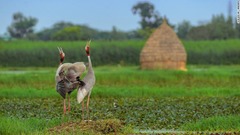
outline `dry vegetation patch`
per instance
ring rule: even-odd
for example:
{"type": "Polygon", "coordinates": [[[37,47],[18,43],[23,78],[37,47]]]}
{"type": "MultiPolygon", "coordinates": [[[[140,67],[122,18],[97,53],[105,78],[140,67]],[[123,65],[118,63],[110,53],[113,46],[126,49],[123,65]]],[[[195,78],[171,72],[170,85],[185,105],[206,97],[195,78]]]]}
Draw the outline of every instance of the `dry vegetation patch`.
{"type": "Polygon", "coordinates": [[[105,119],[107,120],[85,121],[80,121],[63,123],[60,125],[49,129],[50,132],[53,133],[59,134],[64,133],[79,133],[96,134],[118,134],[123,132],[124,125],[120,120],[116,119],[105,119]]]}

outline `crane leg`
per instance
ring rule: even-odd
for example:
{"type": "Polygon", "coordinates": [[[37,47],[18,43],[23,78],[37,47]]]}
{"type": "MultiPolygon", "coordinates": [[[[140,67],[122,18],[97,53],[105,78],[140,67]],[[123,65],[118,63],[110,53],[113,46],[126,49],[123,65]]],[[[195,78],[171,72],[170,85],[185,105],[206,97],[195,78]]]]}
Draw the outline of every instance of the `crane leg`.
{"type": "Polygon", "coordinates": [[[68,94],[68,111],[69,113],[71,108],[70,105],[70,96],[68,94]]]}
{"type": "Polygon", "coordinates": [[[64,99],[63,106],[63,110],[65,116],[66,113],[66,99],[64,99]]]}
{"type": "Polygon", "coordinates": [[[86,109],[87,107],[87,114],[88,120],[90,120],[89,109],[90,96],[91,93],[88,94],[87,104],[86,109]]]}
{"type": "Polygon", "coordinates": [[[82,102],[82,122],[84,119],[84,99],[82,102]]]}

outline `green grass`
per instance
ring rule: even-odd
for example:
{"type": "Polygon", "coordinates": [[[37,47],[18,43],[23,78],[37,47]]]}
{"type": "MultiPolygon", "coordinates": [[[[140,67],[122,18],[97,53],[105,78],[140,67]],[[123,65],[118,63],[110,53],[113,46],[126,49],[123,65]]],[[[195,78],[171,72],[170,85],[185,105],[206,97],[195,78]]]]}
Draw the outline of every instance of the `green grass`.
{"type": "MultiPolygon", "coordinates": [[[[144,45],[145,41],[92,41],[94,66],[97,81],[92,93],[90,107],[93,120],[110,119],[119,119],[123,122],[137,129],[144,129],[157,130],[166,129],[196,131],[240,131],[239,119],[240,75],[240,65],[230,65],[233,63],[239,63],[240,40],[217,40],[215,41],[183,41],[185,47],[188,54],[188,72],[167,70],[140,70],[138,66],[139,64],[139,54],[141,49],[144,45]],[[190,64],[231,64],[227,66],[189,65],[190,64]],[[107,64],[119,66],[98,66],[107,64]],[[136,65],[134,66],[121,66],[123,65],[136,65]],[[113,107],[115,103],[118,107],[113,107]]],[[[66,53],[66,62],[82,61],[86,61],[83,49],[86,42],[62,42],[53,41],[49,42],[37,41],[21,41],[17,40],[9,42],[0,42],[0,127],[0,134],[49,134],[48,128],[58,125],[62,122],[62,99],[55,89],[55,83],[54,79],[55,73],[58,63],[58,52],[56,48],[58,46],[62,47],[66,53]],[[46,67],[31,67],[23,68],[27,65],[38,66],[48,66],[46,67]],[[13,67],[15,66],[24,66],[22,67],[13,67]]],[[[80,105],[76,103],[76,91],[71,95],[72,111],[67,117],[68,121],[80,120],[81,116],[80,105]]]]}
{"type": "Polygon", "coordinates": [[[237,116],[216,116],[199,120],[195,122],[189,123],[186,124],[181,127],[182,130],[187,131],[240,131],[240,116],[236,115],[237,116]]]}
{"type": "Polygon", "coordinates": [[[71,121],[67,118],[66,117],[61,119],[39,119],[35,118],[23,119],[12,118],[0,116],[0,134],[3,135],[26,134],[33,135],[58,134],[64,135],[67,134],[85,134],[89,135],[89,134],[93,135],[100,134],[105,133],[103,134],[114,133],[113,129],[117,130],[118,135],[119,134],[126,134],[133,133],[133,129],[129,126],[123,126],[120,121],[121,120],[113,119],[108,119],[104,120],[94,121],[94,123],[79,123],[79,121],[72,119],[71,121]],[[55,128],[55,127],[61,125],[63,127],[59,127],[55,128]],[[72,124],[67,124],[70,123],[72,124]]]}
{"type": "MultiPolygon", "coordinates": [[[[96,67],[95,69],[97,81],[92,94],[97,97],[167,97],[196,96],[240,96],[240,84],[239,86],[240,78],[240,66],[189,66],[187,72],[182,71],[160,70],[153,71],[141,70],[137,67],[123,67],[106,66],[102,67],[96,67]]],[[[3,68],[0,73],[0,89],[1,93],[0,97],[9,97],[7,98],[16,97],[59,97],[55,90],[55,83],[54,79],[55,75],[55,68],[15,68],[9,70],[5,68],[3,68]]],[[[73,95],[77,93],[74,91],[73,95]]]]}
{"type": "Polygon", "coordinates": [[[34,118],[24,119],[20,119],[12,117],[13,118],[0,116],[0,134],[5,135],[22,134],[43,134],[47,133],[47,129],[50,127],[52,127],[61,124],[61,120],[55,119],[40,119],[34,118]]]}
{"type": "MultiPolygon", "coordinates": [[[[141,70],[136,66],[102,66],[94,68],[96,75],[96,84],[93,89],[90,106],[91,112],[91,116],[93,120],[110,119],[119,119],[123,122],[137,129],[148,129],[159,130],[163,129],[186,130],[190,131],[225,130],[236,131],[240,129],[239,120],[239,115],[240,79],[240,65],[224,66],[212,66],[206,65],[198,66],[188,65],[188,71],[160,70],[141,70]],[[118,107],[113,107],[115,103],[118,107]]],[[[13,134],[17,133],[30,134],[48,134],[47,129],[55,126],[62,122],[62,99],[55,89],[55,83],[54,78],[56,68],[27,67],[29,68],[16,67],[6,68],[0,68],[0,128],[1,134],[13,134]],[[14,127],[9,130],[9,126],[14,127]]],[[[76,103],[76,90],[71,96],[72,111],[68,116],[70,121],[81,119],[81,112],[80,105],[76,103]]]]}
{"type": "MultiPolygon", "coordinates": [[[[117,97],[108,98],[96,97],[92,96],[90,104],[91,120],[95,121],[99,120],[112,119],[118,119],[127,125],[132,125],[133,128],[144,130],[148,129],[155,130],[169,129],[170,130],[180,130],[182,125],[195,122],[199,120],[209,118],[209,117],[220,116],[226,117],[239,115],[240,107],[240,102],[239,104],[240,97],[234,96],[236,97],[179,97],[171,98],[173,97],[149,98],[140,97],[130,98],[115,98],[117,97]]],[[[40,121],[53,120],[57,120],[62,121],[62,98],[57,98],[1,98],[0,110],[1,114],[5,117],[15,118],[20,120],[39,119],[40,121]]],[[[77,104],[75,98],[71,98],[71,112],[66,115],[68,121],[81,121],[81,104],[77,104]]],[[[36,124],[36,129],[42,129],[46,128],[46,125],[36,124]]],[[[217,123],[220,125],[224,125],[226,123],[217,123]]],[[[202,130],[206,130],[203,127],[202,130]]]]}

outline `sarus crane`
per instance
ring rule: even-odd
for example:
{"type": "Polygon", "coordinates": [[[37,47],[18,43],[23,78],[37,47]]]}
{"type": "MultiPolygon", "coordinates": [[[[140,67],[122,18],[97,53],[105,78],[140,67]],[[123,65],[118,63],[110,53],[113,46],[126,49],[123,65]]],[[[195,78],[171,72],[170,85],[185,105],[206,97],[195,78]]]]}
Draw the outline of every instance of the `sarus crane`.
{"type": "Polygon", "coordinates": [[[88,69],[87,73],[83,79],[83,82],[86,84],[83,86],[79,87],[77,95],[77,99],[78,103],[81,103],[82,101],[82,120],[84,120],[84,101],[83,101],[85,96],[88,96],[87,103],[86,107],[88,120],[89,120],[89,105],[91,92],[96,80],[95,78],[94,69],[93,71],[90,55],[90,45],[91,41],[92,40],[88,41],[85,47],[86,54],[88,58],[88,69]]]}
{"type": "Polygon", "coordinates": [[[65,53],[63,52],[62,48],[58,48],[60,56],[60,61],[59,66],[56,72],[55,80],[56,82],[56,89],[59,94],[64,98],[63,105],[63,113],[66,114],[66,94],[68,97],[68,112],[70,112],[70,95],[72,91],[80,87],[85,85],[85,83],[84,82],[80,80],[80,78],[82,74],[86,69],[86,67],[84,63],[83,62],[67,63],[63,63],[65,57],[65,53]]]}

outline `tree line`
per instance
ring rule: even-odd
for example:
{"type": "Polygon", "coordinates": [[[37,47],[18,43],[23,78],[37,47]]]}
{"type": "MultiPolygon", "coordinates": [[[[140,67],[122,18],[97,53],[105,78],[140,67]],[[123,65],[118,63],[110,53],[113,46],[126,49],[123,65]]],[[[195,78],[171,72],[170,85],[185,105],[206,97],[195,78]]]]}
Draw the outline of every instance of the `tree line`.
{"type": "Polygon", "coordinates": [[[218,15],[213,15],[211,21],[207,23],[202,24],[198,26],[192,26],[189,21],[184,21],[178,25],[177,29],[177,33],[178,35],[181,39],[190,40],[209,40],[224,39],[228,39],[239,38],[240,36],[240,25],[235,22],[234,24],[233,22],[233,18],[230,16],[226,17],[222,14],[218,15]]]}
{"type": "Polygon", "coordinates": [[[136,30],[125,32],[120,30],[113,26],[111,31],[100,31],[85,25],[74,24],[70,22],[57,22],[50,27],[37,32],[33,31],[38,21],[37,18],[24,16],[23,14],[19,12],[13,14],[12,18],[12,22],[8,28],[7,27],[8,32],[12,38],[23,39],[21,38],[32,40],[42,40],[46,41],[51,40],[63,41],[86,40],[90,39],[99,40],[116,40],[139,39],[147,39],[150,35],[162,22],[165,19],[172,28],[176,31],[178,36],[182,39],[187,40],[208,40],[223,39],[240,38],[240,27],[232,17],[232,16],[225,17],[223,14],[218,15],[214,15],[210,21],[206,23],[200,24],[197,26],[192,26],[190,22],[185,20],[180,23],[176,25],[171,24],[166,17],[160,16],[159,12],[155,10],[154,5],[149,2],[139,2],[132,7],[132,12],[134,15],[138,15],[142,18],[139,22],[141,28],[136,30]]]}

